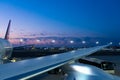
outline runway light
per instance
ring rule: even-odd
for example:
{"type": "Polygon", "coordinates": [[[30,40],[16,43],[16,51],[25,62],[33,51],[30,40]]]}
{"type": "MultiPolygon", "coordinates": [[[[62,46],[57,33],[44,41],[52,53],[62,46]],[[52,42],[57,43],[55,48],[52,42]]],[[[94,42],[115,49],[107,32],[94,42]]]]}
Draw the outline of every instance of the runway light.
{"type": "Polygon", "coordinates": [[[72,68],[77,71],[83,74],[90,75],[94,75],[94,74],[90,68],[88,67],[83,66],[73,65],[72,68]]]}

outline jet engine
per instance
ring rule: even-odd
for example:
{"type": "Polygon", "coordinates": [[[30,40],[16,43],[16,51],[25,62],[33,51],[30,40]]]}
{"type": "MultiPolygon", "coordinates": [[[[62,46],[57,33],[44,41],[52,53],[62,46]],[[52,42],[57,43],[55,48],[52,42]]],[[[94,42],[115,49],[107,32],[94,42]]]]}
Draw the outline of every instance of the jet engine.
{"type": "Polygon", "coordinates": [[[0,37],[0,60],[4,60],[10,58],[12,53],[12,46],[8,40],[2,39],[0,37]]]}

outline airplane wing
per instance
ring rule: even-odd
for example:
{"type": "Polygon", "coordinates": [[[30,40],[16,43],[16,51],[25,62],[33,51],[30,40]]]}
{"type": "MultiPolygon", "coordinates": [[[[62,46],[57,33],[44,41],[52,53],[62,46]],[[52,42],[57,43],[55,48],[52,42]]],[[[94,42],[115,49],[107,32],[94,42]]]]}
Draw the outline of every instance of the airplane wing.
{"type": "Polygon", "coordinates": [[[99,46],[91,48],[82,49],[74,50],[72,51],[59,54],[56,54],[48,56],[41,57],[32,59],[24,60],[13,63],[1,64],[0,65],[0,80],[7,79],[5,80],[10,79],[10,80],[13,79],[11,80],[15,79],[17,80],[18,78],[21,79],[19,78],[27,79],[36,75],[41,74],[48,71],[63,65],[75,60],[87,55],[89,55],[109,45],[105,45],[103,46],[99,46]],[[23,78],[24,77],[26,78],[23,78]]]}

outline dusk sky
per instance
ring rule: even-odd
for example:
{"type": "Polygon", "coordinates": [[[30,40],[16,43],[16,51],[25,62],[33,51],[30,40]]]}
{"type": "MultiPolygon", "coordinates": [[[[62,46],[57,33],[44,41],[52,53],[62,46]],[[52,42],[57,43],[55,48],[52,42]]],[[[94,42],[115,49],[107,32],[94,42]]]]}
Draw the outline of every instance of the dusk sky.
{"type": "Polygon", "coordinates": [[[12,38],[17,37],[29,37],[54,36],[58,36],[62,37],[66,36],[81,37],[99,37],[116,38],[120,39],[120,35],[119,37],[120,31],[120,0],[0,0],[0,37],[3,37],[5,33],[6,28],[9,20],[10,19],[12,20],[11,29],[11,36],[12,38]]]}

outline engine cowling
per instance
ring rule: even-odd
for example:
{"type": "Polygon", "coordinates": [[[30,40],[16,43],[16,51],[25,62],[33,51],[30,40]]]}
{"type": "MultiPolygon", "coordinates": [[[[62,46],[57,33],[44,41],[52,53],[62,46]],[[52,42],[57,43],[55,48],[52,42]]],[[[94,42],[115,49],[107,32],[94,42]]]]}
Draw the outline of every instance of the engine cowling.
{"type": "Polygon", "coordinates": [[[0,60],[4,60],[10,58],[12,53],[12,45],[9,41],[4,39],[0,39],[0,60]]]}

